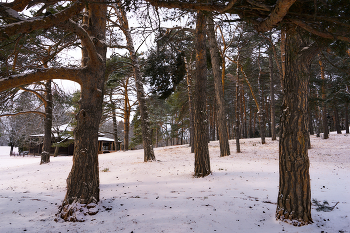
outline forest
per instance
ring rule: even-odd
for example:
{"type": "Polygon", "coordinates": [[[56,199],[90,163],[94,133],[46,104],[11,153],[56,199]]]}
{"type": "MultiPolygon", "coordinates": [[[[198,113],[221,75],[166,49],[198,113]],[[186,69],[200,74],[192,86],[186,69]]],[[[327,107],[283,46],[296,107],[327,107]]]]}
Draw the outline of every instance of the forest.
{"type": "Polygon", "coordinates": [[[50,149],[58,146],[64,137],[74,137],[73,165],[67,179],[67,192],[57,212],[64,221],[75,221],[76,203],[88,206],[100,203],[100,192],[98,156],[99,151],[98,136],[102,132],[114,139],[114,147],[125,151],[142,148],[144,152],[143,162],[157,161],[153,148],[165,146],[189,144],[194,155],[194,178],[206,177],[212,173],[208,145],[210,141],[219,140],[220,157],[233,156],[241,151],[240,138],[261,138],[261,144],[265,144],[267,136],[279,142],[279,187],[275,218],[299,226],[311,224],[311,194],[308,149],[312,148],[310,134],[327,140],[331,131],[349,133],[348,109],[350,100],[349,86],[350,76],[350,7],[347,0],[217,0],[86,0],[63,1],[49,0],[14,0],[0,2],[0,144],[24,149],[31,135],[43,134],[41,158],[41,165],[50,164],[50,149]],[[57,82],[59,78],[80,84],[80,90],[69,94],[57,82]],[[60,133],[59,127],[66,124],[74,128],[70,135],[61,135],[55,142],[53,135],[60,133]],[[235,148],[230,147],[229,142],[235,139],[235,148]]]}

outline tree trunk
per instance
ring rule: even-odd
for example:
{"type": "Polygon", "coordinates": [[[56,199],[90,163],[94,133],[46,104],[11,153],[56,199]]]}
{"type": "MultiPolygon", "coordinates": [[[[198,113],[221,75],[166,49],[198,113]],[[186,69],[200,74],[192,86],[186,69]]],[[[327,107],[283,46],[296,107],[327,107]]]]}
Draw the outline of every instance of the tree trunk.
{"type": "Polygon", "coordinates": [[[58,155],[59,150],[59,146],[58,145],[55,147],[54,156],[55,157],[59,156],[58,155]]]}
{"type": "Polygon", "coordinates": [[[261,75],[262,71],[260,63],[260,46],[259,48],[259,55],[258,59],[259,73],[258,78],[259,96],[260,102],[259,117],[259,124],[261,140],[262,144],[264,144],[266,143],[265,138],[266,130],[265,121],[264,106],[264,102],[263,89],[261,81],[261,75]]]}
{"type": "Polygon", "coordinates": [[[340,123],[338,111],[337,107],[334,105],[334,111],[335,125],[335,129],[336,127],[337,134],[342,134],[340,126],[340,123]]]}
{"type": "Polygon", "coordinates": [[[127,105],[126,107],[125,105],[126,109],[124,111],[125,115],[124,113],[124,151],[128,151],[129,149],[129,140],[130,118],[130,111],[127,105]]]}
{"type": "Polygon", "coordinates": [[[46,99],[45,112],[46,118],[45,116],[44,127],[44,138],[42,151],[41,156],[41,160],[40,164],[43,164],[51,162],[50,161],[51,137],[52,119],[52,99],[51,80],[47,80],[45,84],[46,99]]]}
{"type": "Polygon", "coordinates": [[[271,134],[272,140],[276,140],[276,132],[275,113],[275,107],[274,88],[274,81],[273,62],[273,56],[272,47],[271,50],[269,54],[269,61],[270,79],[270,101],[271,101],[270,105],[271,125],[271,134]]]}
{"type": "Polygon", "coordinates": [[[227,131],[226,114],[225,107],[225,103],[223,89],[223,85],[221,77],[220,66],[219,52],[215,34],[214,26],[214,22],[212,16],[207,17],[208,23],[208,28],[207,32],[209,43],[209,47],[211,56],[211,60],[213,69],[214,79],[215,94],[218,111],[217,120],[219,136],[220,150],[220,157],[226,156],[230,155],[230,152],[227,131]]]}
{"type": "Polygon", "coordinates": [[[238,55],[237,64],[237,72],[236,89],[236,116],[235,114],[236,122],[235,130],[236,144],[236,152],[238,153],[242,152],[240,150],[240,141],[239,143],[240,137],[240,123],[239,100],[240,97],[239,92],[239,76],[238,63],[239,57],[238,55]]]}
{"type": "Polygon", "coordinates": [[[316,137],[320,137],[320,135],[321,129],[320,131],[321,126],[321,122],[320,117],[321,119],[320,112],[320,107],[318,106],[316,106],[316,115],[317,113],[316,118],[316,137]]]}
{"type": "Polygon", "coordinates": [[[310,109],[308,114],[309,116],[309,129],[310,135],[314,135],[314,134],[313,119],[312,114],[310,109]]]}
{"type": "Polygon", "coordinates": [[[114,142],[114,146],[116,151],[119,150],[118,132],[117,122],[116,113],[116,108],[115,103],[114,103],[112,98],[113,94],[113,89],[111,89],[110,96],[110,101],[112,113],[113,130],[114,142]]]}
{"type": "Polygon", "coordinates": [[[209,115],[209,119],[210,125],[209,123],[210,129],[209,133],[210,135],[210,140],[208,141],[215,141],[215,121],[214,117],[215,107],[215,103],[212,102],[210,108],[208,115],[209,115]]]}
{"type": "Polygon", "coordinates": [[[324,135],[323,139],[328,139],[328,120],[327,116],[326,103],[325,104],[326,98],[326,94],[325,89],[326,83],[324,71],[324,67],[321,58],[320,54],[319,57],[319,63],[321,72],[322,86],[322,98],[323,102],[322,107],[322,115],[323,131],[324,135]]]}
{"type": "Polygon", "coordinates": [[[293,29],[289,29],[287,33],[285,51],[281,51],[285,54],[285,72],[282,79],[283,89],[283,111],[281,119],[281,135],[279,145],[279,189],[276,213],[276,218],[284,221],[288,221],[294,225],[300,226],[312,223],[311,212],[311,194],[309,170],[308,145],[309,134],[308,129],[308,81],[309,75],[307,74],[308,68],[312,58],[316,55],[319,50],[309,45],[303,44],[299,34],[293,29]]]}
{"type": "Polygon", "coordinates": [[[197,177],[205,177],[211,173],[210,167],[210,163],[208,145],[207,141],[208,139],[207,123],[206,100],[206,84],[207,80],[206,45],[206,38],[205,34],[206,22],[206,17],[202,11],[198,11],[197,13],[195,37],[196,39],[196,67],[195,94],[194,105],[195,103],[194,126],[195,133],[194,142],[195,161],[194,176],[197,177]]]}
{"type": "Polygon", "coordinates": [[[252,124],[253,116],[253,111],[251,106],[250,105],[249,112],[250,115],[249,120],[249,138],[253,138],[254,136],[253,128],[252,124]]]}
{"type": "Polygon", "coordinates": [[[129,52],[133,68],[133,72],[136,86],[137,98],[139,104],[140,114],[142,133],[142,137],[144,152],[144,162],[156,160],[153,148],[149,122],[148,112],[146,104],[145,96],[139,62],[134,46],[133,40],[130,31],[126,14],[120,1],[118,3],[118,8],[119,12],[118,17],[119,21],[122,26],[122,29],[127,41],[127,48],[129,52]]]}
{"type": "Polygon", "coordinates": [[[242,93],[243,109],[243,117],[242,115],[243,119],[242,121],[243,125],[243,138],[247,138],[248,137],[247,132],[248,131],[247,128],[247,113],[246,104],[246,100],[244,92],[244,88],[242,84],[242,93]]]}
{"type": "MultiPolygon", "coordinates": [[[[79,211],[79,206],[74,203],[83,204],[97,203],[99,200],[99,181],[98,158],[98,135],[99,125],[102,114],[102,109],[105,69],[106,47],[104,43],[95,43],[96,52],[102,59],[102,61],[90,61],[86,57],[82,57],[83,63],[87,60],[87,69],[82,73],[81,92],[81,98],[79,102],[79,111],[76,116],[77,121],[77,125],[74,131],[74,144],[73,165],[71,170],[67,179],[67,191],[60,212],[60,217],[69,221],[82,221],[76,217],[75,212],[79,211]]],[[[89,24],[88,25],[87,31],[91,37],[104,41],[105,37],[106,23],[107,6],[103,4],[90,3],[87,14],[89,24]]]]}
{"type": "Polygon", "coordinates": [[[349,134],[349,126],[348,111],[348,105],[349,105],[347,101],[345,104],[345,124],[346,134],[349,134]]]}
{"type": "Polygon", "coordinates": [[[13,155],[14,144],[11,142],[10,143],[10,156],[13,155]]]}
{"type": "Polygon", "coordinates": [[[186,77],[188,94],[189,104],[190,123],[190,139],[191,153],[194,153],[194,114],[193,106],[192,99],[193,101],[192,92],[192,88],[190,74],[191,76],[191,70],[190,68],[191,64],[188,64],[186,57],[185,56],[186,70],[186,77]]]}

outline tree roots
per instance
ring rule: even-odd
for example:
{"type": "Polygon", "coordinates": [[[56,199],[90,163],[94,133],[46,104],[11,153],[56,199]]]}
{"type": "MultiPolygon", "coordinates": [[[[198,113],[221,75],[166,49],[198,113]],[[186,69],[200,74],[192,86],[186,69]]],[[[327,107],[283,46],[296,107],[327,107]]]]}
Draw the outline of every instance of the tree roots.
{"type": "Polygon", "coordinates": [[[85,216],[88,215],[94,215],[98,213],[99,211],[98,205],[94,203],[86,204],[81,204],[76,200],[70,204],[64,203],[59,207],[59,211],[56,215],[55,221],[58,222],[62,221],[77,222],[84,222],[85,220],[85,216]]]}

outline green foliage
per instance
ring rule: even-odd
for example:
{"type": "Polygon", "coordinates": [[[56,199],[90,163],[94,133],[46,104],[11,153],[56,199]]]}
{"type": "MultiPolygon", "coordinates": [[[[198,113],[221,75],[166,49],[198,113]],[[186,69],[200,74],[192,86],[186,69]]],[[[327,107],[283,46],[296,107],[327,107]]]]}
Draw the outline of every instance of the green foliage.
{"type": "Polygon", "coordinates": [[[138,145],[142,144],[142,132],[141,125],[140,112],[138,107],[135,113],[135,114],[131,123],[133,126],[134,130],[133,134],[134,133],[133,137],[131,139],[130,148],[133,149],[138,145]]]}
{"type": "Polygon", "coordinates": [[[81,97],[81,93],[80,90],[77,90],[77,91],[73,93],[72,98],[70,100],[70,104],[73,108],[72,119],[71,125],[74,126],[78,125],[77,124],[77,120],[76,122],[75,116],[79,111],[79,101],[81,97]]]}
{"type": "Polygon", "coordinates": [[[183,78],[186,72],[184,60],[184,54],[183,52],[175,54],[165,50],[159,51],[152,51],[148,57],[146,63],[144,70],[144,74],[150,78],[148,80],[151,86],[153,94],[157,94],[160,98],[164,99],[170,96],[173,91],[175,91],[176,87],[180,82],[183,78]]]}

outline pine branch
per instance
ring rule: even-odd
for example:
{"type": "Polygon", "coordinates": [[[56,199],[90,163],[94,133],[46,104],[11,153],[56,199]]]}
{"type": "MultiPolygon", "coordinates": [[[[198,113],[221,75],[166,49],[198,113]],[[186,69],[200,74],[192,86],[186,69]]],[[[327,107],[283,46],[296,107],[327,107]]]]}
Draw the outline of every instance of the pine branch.
{"type": "Polygon", "coordinates": [[[11,116],[15,116],[20,115],[33,113],[34,114],[38,114],[43,116],[46,117],[46,114],[44,112],[34,111],[26,111],[24,112],[20,112],[9,114],[4,114],[0,115],[0,117],[11,116]]]}
{"type": "MultiPolygon", "coordinates": [[[[20,18],[16,18],[21,22],[14,23],[4,26],[0,27],[0,40],[4,40],[8,39],[12,36],[22,33],[29,33],[35,30],[46,29],[57,25],[67,20],[73,16],[79,14],[85,5],[81,1],[77,1],[68,8],[58,13],[47,16],[43,16],[32,18],[27,20],[23,20],[20,18]]],[[[1,16],[5,16],[6,11],[1,10],[0,13],[1,16]]],[[[0,7],[4,9],[4,5],[0,3],[0,7]]]]}

